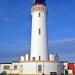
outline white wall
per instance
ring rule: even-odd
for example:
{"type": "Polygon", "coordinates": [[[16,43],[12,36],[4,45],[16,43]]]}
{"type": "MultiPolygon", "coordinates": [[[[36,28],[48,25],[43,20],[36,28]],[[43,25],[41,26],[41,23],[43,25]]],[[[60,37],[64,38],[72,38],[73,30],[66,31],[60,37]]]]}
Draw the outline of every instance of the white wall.
{"type": "Polygon", "coordinates": [[[62,64],[55,62],[22,62],[21,64],[20,62],[20,67],[22,64],[23,67],[19,69],[22,69],[22,73],[21,71],[20,74],[39,74],[45,73],[46,74],[50,74],[50,72],[58,72],[56,73],[60,72],[60,74],[63,70],[63,68],[62,64]],[[38,65],[42,65],[42,71],[39,73],[38,70],[38,65]],[[59,69],[58,67],[59,65],[59,69]]]}
{"type": "Polygon", "coordinates": [[[2,73],[4,71],[8,74],[12,73],[11,72],[11,65],[13,64],[0,64],[1,65],[0,72],[2,73]],[[4,69],[4,66],[10,66],[10,69],[8,70],[4,69]]]}
{"type": "Polygon", "coordinates": [[[3,72],[1,64],[0,65],[0,74],[3,72]]]}
{"type": "Polygon", "coordinates": [[[68,68],[68,63],[66,61],[64,64],[63,62],[64,68],[66,71],[68,68]]]}
{"type": "Polygon", "coordinates": [[[10,64],[0,64],[0,72],[1,74],[4,70],[7,74],[19,74],[20,70],[20,68],[19,63],[14,63],[10,64]],[[10,69],[4,69],[4,66],[10,66],[10,69]],[[14,66],[17,65],[17,70],[14,69],[14,66]]]}
{"type": "Polygon", "coordinates": [[[22,62],[24,63],[20,63],[20,74],[34,74],[32,73],[36,74],[36,63],[34,62],[22,62]]]}
{"type": "Polygon", "coordinates": [[[48,62],[45,62],[44,65],[44,73],[49,74],[51,72],[57,72],[57,63],[53,62],[48,63],[50,62],[48,62]]]}
{"type": "Polygon", "coordinates": [[[11,75],[12,74],[19,74],[20,70],[20,66],[19,63],[12,63],[11,75]],[[17,67],[17,69],[14,69],[15,64],[17,67]]]}
{"type": "Polygon", "coordinates": [[[62,63],[52,62],[39,62],[41,61],[37,62],[31,62],[33,61],[29,62],[22,62],[9,64],[0,64],[0,73],[2,71],[6,71],[8,75],[9,74],[40,74],[45,73],[46,74],[50,74],[50,72],[58,72],[56,73],[60,72],[59,73],[63,72],[63,64],[62,63]],[[11,66],[10,67],[10,69],[8,70],[4,70],[4,66],[7,65],[11,66]],[[38,72],[38,65],[41,65],[42,67],[42,71],[40,72],[38,72]],[[14,66],[17,65],[17,70],[14,69],[14,66]]]}
{"type": "Polygon", "coordinates": [[[57,64],[58,72],[59,73],[64,73],[64,66],[62,62],[60,62],[57,64]]]}

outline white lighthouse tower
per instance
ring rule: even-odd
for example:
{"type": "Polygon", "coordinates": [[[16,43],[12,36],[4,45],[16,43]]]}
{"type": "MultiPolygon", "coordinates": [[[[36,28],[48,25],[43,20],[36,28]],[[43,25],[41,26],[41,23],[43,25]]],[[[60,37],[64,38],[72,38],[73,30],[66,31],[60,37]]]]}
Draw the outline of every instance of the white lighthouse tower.
{"type": "Polygon", "coordinates": [[[48,60],[48,47],[47,34],[47,26],[46,22],[47,12],[47,8],[45,2],[45,0],[34,0],[34,1],[31,12],[32,18],[32,28],[31,41],[31,58],[29,59],[37,61],[41,60],[39,61],[43,60],[42,61],[48,60]]]}

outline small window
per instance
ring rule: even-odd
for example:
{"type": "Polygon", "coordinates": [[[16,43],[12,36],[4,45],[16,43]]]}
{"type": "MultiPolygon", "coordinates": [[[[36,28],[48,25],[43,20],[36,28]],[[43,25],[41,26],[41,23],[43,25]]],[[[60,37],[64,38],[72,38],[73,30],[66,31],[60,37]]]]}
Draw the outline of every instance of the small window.
{"type": "Polygon", "coordinates": [[[39,18],[41,16],[40,12],[39,14],[39,18]]]}
{"type": "Polygon", "coordinates": [[[42,70],[42,65],[38,65],[38,72],[41,72],[42,70]]]}
{"type": "Polygon", "coordinates": [[[5,71],[6,70],[9,70],[10,68],[10,66],[4,66],[5,71]]]}
{"type": "Polygon", "coordinates": [[[33,61],[35,61],[35,57],[33,57],[33,61]]]}
{"type": "Polygon", "coordinates": [[[39,56],[39,60],[41,60],[41,56],[39,56]]]}
{"type": "Polygon", "coordinates": [[[41,29],[39,27],[39,36],[41,33],[41,29]]]}
{"type": "Polygon", "coordinates": [[[14,65],[14,70],[17,70],[17,65],[14,65]]]}

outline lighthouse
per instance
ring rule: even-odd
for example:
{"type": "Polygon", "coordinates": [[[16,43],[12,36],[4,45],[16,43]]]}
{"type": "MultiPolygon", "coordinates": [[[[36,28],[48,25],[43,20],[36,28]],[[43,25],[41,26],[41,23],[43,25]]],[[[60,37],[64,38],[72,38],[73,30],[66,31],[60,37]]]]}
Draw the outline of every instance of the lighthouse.
{"type": "Polygon", "coordinates": [[[30,54],[22,56],[21,57],[20,66],[22,70],[22,72],[20,72],[20,75],[24,74],[25,75],[63,75],[63,65],[59,60],[59,59],[58,55],[50,54],[49,54],[48,50],[49,52],[48,47],[48,37],[47,33],[48,35],[47,30],[47,10],[48,12],[46,4],[46,0],[33,0],[33,4],[31,10],[32,21],[31,36],[31,47],[30,54]]]}
{"type": "Polygon", "coordinates": [[[50,54],[49,55],[48,48],[48,44],[47,29],[47,10],[46,1],[44,0],[34,0],[33,3],[31,10],[32,22],[31,38],[31,49],[30,53],[25,54],[21,56],[19,62],[6,63],[0,64],[0,73],[5,72],[6,72],[6,74],[10,75],[10,74],[14,75],[18,75],[16,74],[21,75],[64,75],[63,64],[63,63],[59,61],[59,57],[58,55],[50,54]]]}
{"type": "Polygon", "coordinates": [[[31,8],[32,22],[32,27],[31,40],[31,51],[30,60],[35,61],[40,61],[38,60],[43,61],[47,61],[49,59],[48,56],[48,47],[47,34],[47,19],[46,21],[47,13],[47,9],[46,5],[45,0],[34,0],[33,3],[32,10],[31,8]]]}

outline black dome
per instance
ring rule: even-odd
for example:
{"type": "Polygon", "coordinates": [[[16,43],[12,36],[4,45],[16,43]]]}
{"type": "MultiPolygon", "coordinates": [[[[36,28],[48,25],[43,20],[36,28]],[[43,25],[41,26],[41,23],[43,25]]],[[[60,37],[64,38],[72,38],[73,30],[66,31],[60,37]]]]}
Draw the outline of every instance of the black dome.
{"type": "Polygon", "coordinates": [[[34,0],[34,4],[33,5],[41,4],[45,5],[45,0],[34,0]]]}

